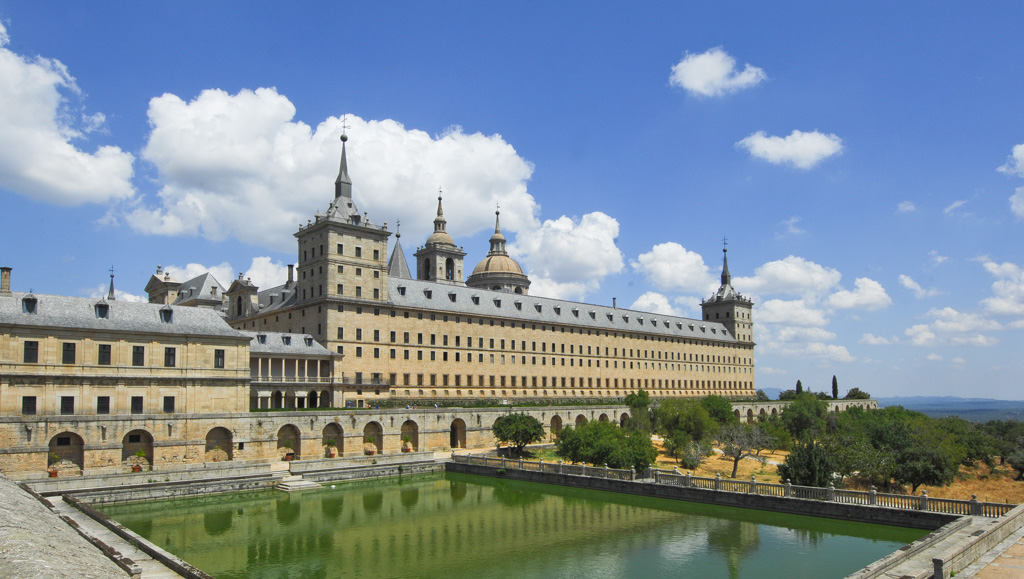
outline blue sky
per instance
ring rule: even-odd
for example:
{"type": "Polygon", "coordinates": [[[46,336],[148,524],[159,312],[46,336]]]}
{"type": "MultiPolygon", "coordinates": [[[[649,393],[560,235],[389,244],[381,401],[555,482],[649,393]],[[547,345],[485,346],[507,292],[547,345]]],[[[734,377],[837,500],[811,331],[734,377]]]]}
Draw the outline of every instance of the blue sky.
{"type": "Polygon", "coordinates": [[[4,235],[0,265],[12,266],[14,290],[98,296],[113,264],[120,299],[138,297],[159,263],[180,279],[210,269],[225,285],[240,272],[264,286],[280,283],[295,254],[294,231],[332,200],[344,114],[355,202],[374,221],[400,227],[408,259],[429,233],[439,189],[443,190],[449,233],[467,250],[467,270],[484,257],[498,204],[509,247],[531,277],[534,294],[692,316],[717,284],[725,236],[736,289],[755,299],[758,387],[828,389],[835,373],[842,391],[855,386],[879,396],[950,395],[1022,399],[1024,316],[1024,59],[1024,12],[1015,3],[860,3],[853,5],[737,3],[679,7],[677,3],[611,4],[325,3],[283,8],[270,3],[34,3],[0,1],[0,228],[4,235]]]}

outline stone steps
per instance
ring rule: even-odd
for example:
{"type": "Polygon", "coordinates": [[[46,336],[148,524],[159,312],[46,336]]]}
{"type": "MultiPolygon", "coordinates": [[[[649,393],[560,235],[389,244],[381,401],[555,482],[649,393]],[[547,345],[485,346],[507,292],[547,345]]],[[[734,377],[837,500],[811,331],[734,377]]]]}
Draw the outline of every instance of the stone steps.
{"type": "Polygon", "coordinates": [[[304,480],[302,475],[290,475],[282,478],[280,482],[274,487],[278,490],[289,492],[322,488],[321,485],[311,481],[304,480]]]}

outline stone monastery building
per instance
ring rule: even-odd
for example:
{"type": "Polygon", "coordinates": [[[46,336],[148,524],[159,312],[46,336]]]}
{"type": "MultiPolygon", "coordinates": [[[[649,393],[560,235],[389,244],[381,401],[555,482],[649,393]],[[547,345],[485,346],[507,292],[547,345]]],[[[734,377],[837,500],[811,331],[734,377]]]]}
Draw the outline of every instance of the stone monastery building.
{"type": "MultiPolygon", "coordinates": [[[[225,319],[234,328],[260,334],[268,332],[307,334],[332,353],[342,356],[343,375],[334,377],[362,404],[372,405],[381,398],[428,399],[567,399],[619,397],[643,387],[654,397],[720,395],[731,397],[755,396],[752,301],[733,290],[726,257],[718,291],[702,303],[703,319],[697,320],[528,295],[530,282],[518,263],[508,255],[498,213],[488,253],[464,280],[464,252],[449,235],[440,196],[432,234],[415,253],[415,276],[406,261],[399,233],[387,260],[389,231],[361,214],[353,202],[343,134],[340,168],[331,205],[296,232],[298,265],[284,285],[262,290],[240,277],[226,289],[208,288],[212,279],[208,274],[180,285],[155,275],[147,286],[151,302],[166,303],[184,298],[189,305],[203,306],[204,295],[216,306],[223,298],[225,319]]],[[[275,404],[272,393],[266,390],[255,396],[260,407],[275,404]]]]}

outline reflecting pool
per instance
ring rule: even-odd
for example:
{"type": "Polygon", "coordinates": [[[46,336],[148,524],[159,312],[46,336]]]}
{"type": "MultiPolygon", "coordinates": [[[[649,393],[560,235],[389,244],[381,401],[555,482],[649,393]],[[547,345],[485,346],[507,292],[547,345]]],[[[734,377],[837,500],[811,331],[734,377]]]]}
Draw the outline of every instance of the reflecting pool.
{"type": "Polygon", "coordinates": [[[342,483],[333,488],[289,494],[271,491],[100,507],[103,512],[155,543],[218,578],[444,577],[699,577],[843,577],[925,535],[927,531],[691,503],[451,473],[434,475],[342,483]]]}

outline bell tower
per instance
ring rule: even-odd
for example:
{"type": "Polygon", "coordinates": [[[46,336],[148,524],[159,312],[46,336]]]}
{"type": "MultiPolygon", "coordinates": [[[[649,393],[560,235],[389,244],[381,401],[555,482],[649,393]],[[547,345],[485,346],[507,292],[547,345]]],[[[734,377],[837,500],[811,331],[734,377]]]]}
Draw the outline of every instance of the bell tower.
{"type": "Polygon", "coordinates": [[[428,238],[425,244],[415,252],[416,264],[416,279],[453,284],[463,284],[463,259],[466,254],[460,247],[456,246],[453,240],[446,231],[446,220],[443,214],[442,197],[439,193],[438,200],[437,214],[434,220],[434,231],[428,238]]]}
{"type": "Polygon", "coordinates": [[[753,343],[753,332],[752,309],[753,303],[750,299],[735,291],[731,284],[731,277],[728,266],[727,255],[727,248],[723,248],[723,268],[721,276],[721,285],[714,295],[702,301],[701,306],[704,320],[723,323],[739,342],[753,343]]]}

